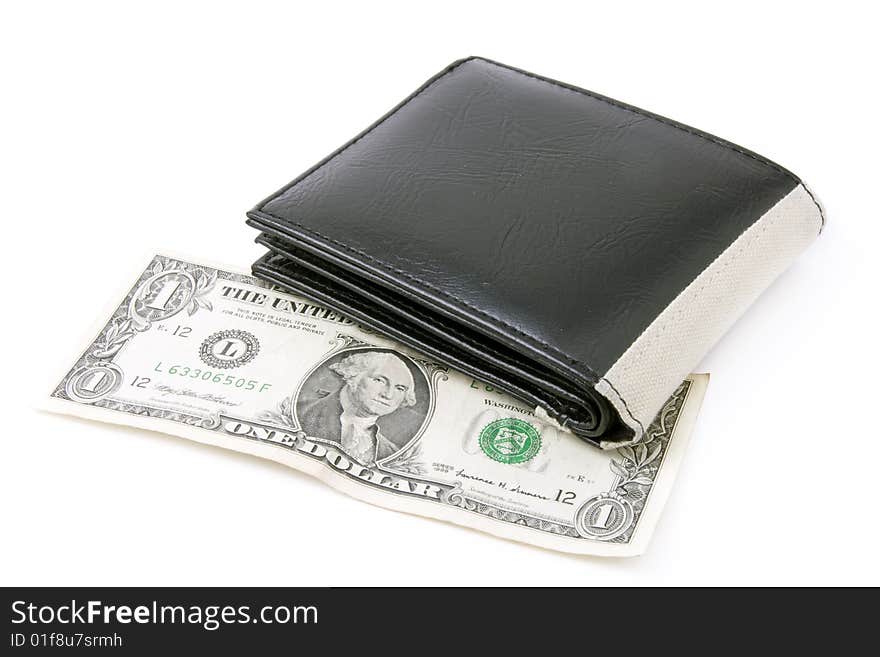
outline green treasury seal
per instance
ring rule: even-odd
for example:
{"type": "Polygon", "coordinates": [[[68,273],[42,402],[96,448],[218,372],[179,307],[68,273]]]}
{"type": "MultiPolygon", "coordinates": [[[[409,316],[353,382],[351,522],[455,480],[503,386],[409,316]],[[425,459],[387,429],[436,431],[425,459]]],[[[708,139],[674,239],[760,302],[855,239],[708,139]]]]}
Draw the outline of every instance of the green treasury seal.
{"type": "Polygon", "coordinates": [[[515,418],[504,418],[492,422],[485,426],[480,433],[479,440],[480,447],[485,454],[496,461],[507,464],[519,464],[530,460],[537,454],[541,445],[541,437],[537,430],[529,423],[515,418]]]}

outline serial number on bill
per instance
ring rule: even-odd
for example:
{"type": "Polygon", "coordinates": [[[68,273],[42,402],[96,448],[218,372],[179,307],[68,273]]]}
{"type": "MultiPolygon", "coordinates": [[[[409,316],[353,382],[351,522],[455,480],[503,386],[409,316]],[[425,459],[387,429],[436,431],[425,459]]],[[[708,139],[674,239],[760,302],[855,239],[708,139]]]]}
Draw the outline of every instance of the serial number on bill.
{"type": "MultiPolygon", "coordinates": [[[[209,382],[217,385],[237,388],[249,391],[264,392],[271,388],[273,384],[257,380],[238,377],[213,370],[176,364],[167,367],[161,360],[155,366],[153,371],[162,374],[166,374],[209,382]]],[[[130,385],[145,388],[150,382],[150,378],[136,376],[130,385]]]]}

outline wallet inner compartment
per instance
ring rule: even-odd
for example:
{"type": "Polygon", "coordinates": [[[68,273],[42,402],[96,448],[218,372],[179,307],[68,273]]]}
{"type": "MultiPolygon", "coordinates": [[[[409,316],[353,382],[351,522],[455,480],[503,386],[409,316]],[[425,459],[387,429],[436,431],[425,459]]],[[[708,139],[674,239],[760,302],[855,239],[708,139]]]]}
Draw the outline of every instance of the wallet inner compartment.
{"type": "Polygon", "coordinates": [[[336,307],[353,318],[375,327],[425,353],[512,394],[551,411],[558,421],[583,438],[625,441],[631,439],[631,430],[619,420],[608,402],[588,385],[581,386],[547,366],[512,349],[505,344],[413,301],[405,295],[371,281],[291,242],[287,236],[283,239],[264,233],[256,239],[271,252],[254,266],[254,272],[281,286],[336,307]]]}

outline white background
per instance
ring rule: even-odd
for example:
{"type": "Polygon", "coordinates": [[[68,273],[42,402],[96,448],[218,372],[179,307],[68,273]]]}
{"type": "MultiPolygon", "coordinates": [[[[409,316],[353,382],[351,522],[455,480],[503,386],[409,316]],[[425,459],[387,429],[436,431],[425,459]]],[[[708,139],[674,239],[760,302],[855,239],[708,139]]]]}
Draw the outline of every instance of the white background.
{"type": "Polygon", "coordinates": [[[0,584],[180,585],[577,584],[880,584],[877,497],[880,463],[877,417],[878,105],[876,21],[855,3],[829,2],[821,13],[804,4],[734,3],[720,11],[708,4],[634,3],[400,3],[162,3],[4,3],[0,16],[0,192],[3,210],[0,507],[0,584]],[[700,365],[713,376],[684,464],[647,555],[629,560],[572,557],[497,539],[474,531],[364,505],[285,467],[163,435],[45,414],[34,409],[62,367],[73,361],[86,332],[152,246],[247,267],[259,253],[243,212],[357,133],[449,62],[477,53],[629,102],[733,140],[803,175],[826,206],[828,225],[822,237],[756,304],[700,365]]]}

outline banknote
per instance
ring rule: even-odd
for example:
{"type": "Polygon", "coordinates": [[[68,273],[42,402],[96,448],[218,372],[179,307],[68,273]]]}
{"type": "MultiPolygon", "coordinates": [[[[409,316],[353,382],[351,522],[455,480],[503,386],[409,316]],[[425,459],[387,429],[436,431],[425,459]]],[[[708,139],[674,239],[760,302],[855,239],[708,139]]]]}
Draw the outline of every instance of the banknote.
{"type": "Polygon", "coordinates": [[[603,451],[577,438],[516,398],[390,341],[327,307],[281,291],[247,274],[181,257],[161,254],[151,257],[121,298],[102,318],[74,363],[65,371],[45,402],[49,410],[159,431],[277,461],[318,478],[342,492],[378,506],[436,518],[549,549],[582,554],[626,556],[643,553],[673,483],[707,384],[708,375],[691,375],[671,396],[640,443],[603,451]]]}

